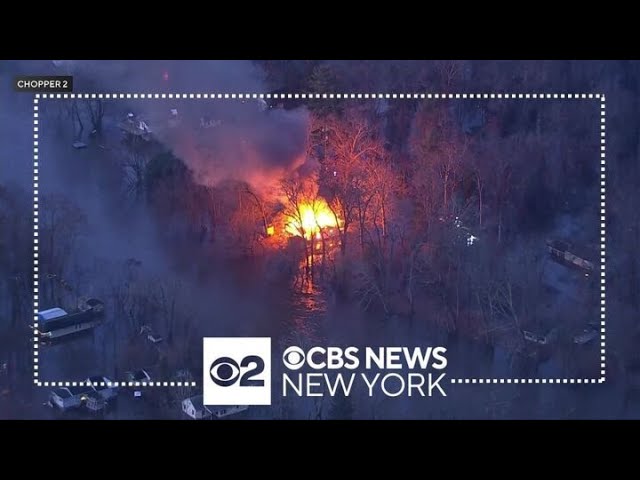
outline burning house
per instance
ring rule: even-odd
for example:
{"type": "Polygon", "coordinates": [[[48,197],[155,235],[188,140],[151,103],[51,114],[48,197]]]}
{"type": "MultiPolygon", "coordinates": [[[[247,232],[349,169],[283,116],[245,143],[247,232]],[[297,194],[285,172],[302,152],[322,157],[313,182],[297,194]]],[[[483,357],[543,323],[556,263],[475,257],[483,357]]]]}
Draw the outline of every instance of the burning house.
{"type": "Polygon", "coordinates": [[[323,251],[332,249],[340,244],[339,235],[340,224],[339,220],[330,209],[326,201],[323,198],[319,197],[312,202],[308,202],[302,203],[290,212],[286,214],[287,220],[284,228],[286,233],[293,237],[300,237],[306,240],[315,253],[322,253],[323,251]]]}

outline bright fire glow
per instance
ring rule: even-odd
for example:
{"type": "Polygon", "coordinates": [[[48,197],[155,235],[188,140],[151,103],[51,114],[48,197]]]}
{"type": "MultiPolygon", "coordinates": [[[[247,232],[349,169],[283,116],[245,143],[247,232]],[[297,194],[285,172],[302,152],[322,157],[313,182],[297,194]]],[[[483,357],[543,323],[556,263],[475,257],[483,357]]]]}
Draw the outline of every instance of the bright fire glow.
{"type": "Polygon", "coordinates": [[[314,203],[304,203],[300,205],[299,210],[294,216],[290,216],[290,221],[286,225],[285,230],[290,234],[296,236],[302,236],[304,231],[304,237],[309,240],[314,234],[318,240],[321,238],[320,233],[321,229],[336,227],[337,223],[335,217],[324,199],[318,198],[314,203]]]}

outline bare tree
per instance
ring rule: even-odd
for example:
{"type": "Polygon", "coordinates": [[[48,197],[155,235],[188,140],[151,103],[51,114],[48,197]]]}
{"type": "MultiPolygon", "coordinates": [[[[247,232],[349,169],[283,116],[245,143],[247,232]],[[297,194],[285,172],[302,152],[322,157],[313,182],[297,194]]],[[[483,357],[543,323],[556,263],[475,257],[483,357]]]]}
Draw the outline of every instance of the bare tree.
{"type": "Polygon", "coordinates": [[[80,110],[76,99],[72,99],[70,104],[70,110],[69,115],[72,123],[73,141],[76,142],[82,140],[82,135],[84,131],[84,125],[80,110]]]}
{"type": "Polygon", "coordinates": [[[442,82],[446,88],[450,88],[461,75],[462,71],[463,62],[459,60],[441,60],[437,62],[437,69],[440,76],[442,82]]]}
{"type": "Polygon", "coordinates": [[[369,199],[362,196],[366,194],[366,163],[383,156],[383,146],[378,134],[378,128],[360,112],[354,110],[345,113],[342,117],[329,117],[324,119],[325,144],[321,161],[323,168],[322,186],[327,190],[330,201],[329,205],[333,212],[339,227],[342,253],[346,252],[349,228],[356,219],[359,211],[364,215],[369,199]]]}
{"type": "Polygon", "coordinates": [[[478,199],[478,223],[480,228],[482,227],[483,213],[483,196],[484,184],[481,175],[477,169],[474,173],[474,178],[475,180],[478,199]]]}
{"type": "Polygon", "coordinates": [[[104,103],[102,99],[86,99],[85,104],[90,116],[90,120],[92,125],[92,133],[100,135],[102,131],[104,112],[104,103]]]}
{"type": "Polygon", "coordinates": [[[55,299],[60,303],[62,291],[56,287],[60,285],[66,288],[66,270],[76,248],[78,240],[87,226],[87,220],[84,212],[66,197],[59,194],[52,194],[45,197],[42,202],[43,208],[40,214],[39,230],[40,262],[42,273],[52,280],[48,290],[44,283],[43,290],[49,300],[55,299]]]}
{"type": "Polygon", "coordinates": [[[412,154],[415,162],[414,177],[411,182],[414,190],[425,188],[422,193],[416,191],[425,211],[436,210],[447,216],[454,210],[451,201],[454,191],[458,186],[468,149],[468,137],[458,128],[450,114],[430,107],[423,107],[416,113],[413,122],[410,140],[412,154]],[[435,201],[434,195],[436,191],[440,191],[441,201],[435,201]]]}
{"type": "Polygon", "coordinates": [[[146,168],[149,161],[149,157],[143,150],[135,148],[126,149],[124,158],[121,164],[124,175],[124,182],[126,193],[133,196],[137,200],[141,199],[144,195],[145,191],[145,180],[146,168]]]}
{"type": "MultiPolygon", "coordinates": [[[[0,185],[0,271],[3,276],[0,282],[0,286],[6,285],[9,301],[2,301],[2,306],[8,309],[3,312],[5,317],[11,319],[11,327],[15,327],[21,319],[25,318],[29,309],[29,297],[27,293],[32,285],[33,271],[31,261],[33,240],[32,233],[32,216],[29,212],[31,207],[28,197],[22,189],[0,185]]],[[[0,325],[0,329],[4,326],[0,325]]]]}
{"type": "Polygon", "coordinates": [[[294,173],[291,175],[283,178],[280,183],[281,190],[286,200],[284,213],[286,217],[290,219],[290,224],[293,225],[300,237],[304,238],[305,266],[305,272],[308,276],[312,274],[313,248],[309,248],[308,240],[313,240],[313,232],[305,231],[305,205],[315,205],[317,198],[317,176],[313,175],[305,179],[294,173]]]}
{"type": "Polygon", "coordinates": [[[268,224],[266,215],[263,201],[259,197],[256,193],[252,191],[251,187],[247,183],[246,188],[246,192],[255,202],[259,210],[264,230],[262,234],[267,235],[268,224]]]}

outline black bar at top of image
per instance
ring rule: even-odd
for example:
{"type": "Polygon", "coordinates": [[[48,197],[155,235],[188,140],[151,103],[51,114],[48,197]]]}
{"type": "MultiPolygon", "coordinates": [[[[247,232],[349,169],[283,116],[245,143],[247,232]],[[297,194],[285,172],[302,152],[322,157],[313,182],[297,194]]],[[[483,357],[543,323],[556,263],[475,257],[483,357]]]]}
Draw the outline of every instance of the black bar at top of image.
{"type": "Polygon", "coordinates": [[[42,93],[51,93],[72,92],[73,90],[73,76],[18,76],[14,78],[14,89],[19,92],[42,93]]]}

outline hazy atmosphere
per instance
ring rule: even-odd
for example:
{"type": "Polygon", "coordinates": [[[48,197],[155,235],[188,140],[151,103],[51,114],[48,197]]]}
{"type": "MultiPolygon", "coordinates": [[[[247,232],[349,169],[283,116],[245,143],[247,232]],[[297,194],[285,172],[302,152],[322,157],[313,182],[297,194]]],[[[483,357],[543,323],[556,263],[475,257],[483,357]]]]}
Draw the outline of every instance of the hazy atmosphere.
{"type": "Polygon", "coordinates": [[[629,61],[97,61],[46,60],[0,62],[0,328],[0,418],[186,419],[190,418],[269,419],[501,419],[640,418],[640,358],[637,353],[638,257],[635,253],[640,218],[636,204],[640,62],[629,61]],[[369,395],[363,383],[346,396],[282,397],[282,353],[288,346],[308,347],[445,346],[446,350],[445,396],[369,395]],[[272,404],[212,410],[195,404],[202,392],[202,337],[272,337],[272,404]],[[34,94],[13,91],[13,77],[20,75],[73,75],[75,93],[160,94],[160,98],[39,98],[34,116],[34,94]],[[113,381],[173,382],[180,387],[126,387],[93,397],[85,392],[60,392],[59,382],[81,382],[96,376],[113,381]],[[34,278],[34,118],[38,131],[38,278],[34,278]],[[572,98],[483,98],[481,94],[572,94],[572,98]],[[376,98],[308,98],[315,94],[376,94],[376,98]],[[74,323],[48,323],[55,307],[74,323]],[[33,329],[34,287],[38,288],[39,328],[33,329]],[[242,94],[242,98],[196,98],[204,93],[242,94]],[[193,98],[169,98],[171,94],[195,94],[193,98]],[[40,338],[34,363],[34,333],[40,338]]]}

